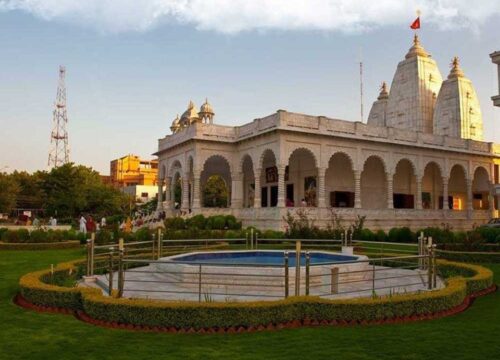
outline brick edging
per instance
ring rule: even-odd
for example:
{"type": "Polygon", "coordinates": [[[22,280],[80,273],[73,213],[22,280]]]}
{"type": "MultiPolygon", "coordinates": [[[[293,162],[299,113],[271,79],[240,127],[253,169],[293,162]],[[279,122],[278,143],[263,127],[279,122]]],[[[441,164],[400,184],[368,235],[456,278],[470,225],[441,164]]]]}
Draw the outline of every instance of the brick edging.
{"type": "Polygon", "coordinates": [[[495,292],[498,288],[495,284],[487,288],[466,296],[464,300],[461,304],[450,309],[434,313],[382,319],[378,320],[363,320],[359,321],[355,320],[348,321],[344,320],[324,320],[320,321],[307,319],[290,321],[285,323],[243,327],[245,326],[234,326],[226,328],[221,327],[201,328],[203,329],[167,327],[137,325],[120,323],[94,319],[84,312],[80,310],[76,311],[68,309],[62,308],[42,306],[31,303],[22,297],[20,293],[15,296],[14,303],[21,307],[38,312],[43,312],[64,314],[71,315],[84,322],[98,326],[109,328],[151,332],[184,333],[212,334],[219,333],[237,333],[296,328],[301,327],[324,326],[328,325],[333,326],[379,325],[384,324],[398,324],[426,320],[436,319],[461,313],[471,306],[476,298],[495,292]]]}

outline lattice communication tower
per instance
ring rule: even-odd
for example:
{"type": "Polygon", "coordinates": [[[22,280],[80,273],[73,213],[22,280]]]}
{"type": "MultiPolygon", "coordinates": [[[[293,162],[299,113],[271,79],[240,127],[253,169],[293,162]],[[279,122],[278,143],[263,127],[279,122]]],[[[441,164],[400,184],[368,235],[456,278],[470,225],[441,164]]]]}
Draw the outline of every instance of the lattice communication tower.
{"type": "Polygon", "coordinates": [[[53,112],[53,123],[51,135],[49,155],[48,158],[48,167],[51,168],[60,166],[69,162],[69,151],[67,125],[68,121],[67,115],[66,100],[65,73],[66,71],[64,66],[60,66],[59,71],[59,80],[55,104],[53,112]]]}

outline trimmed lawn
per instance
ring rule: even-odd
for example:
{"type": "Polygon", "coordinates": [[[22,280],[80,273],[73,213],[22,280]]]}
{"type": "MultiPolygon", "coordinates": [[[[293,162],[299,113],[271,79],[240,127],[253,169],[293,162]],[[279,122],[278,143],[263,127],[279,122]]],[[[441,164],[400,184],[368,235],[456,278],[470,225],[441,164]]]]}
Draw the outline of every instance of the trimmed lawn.
{"type": "MultiPolygon", "coordinates": [[[[11,302],[16,292],[18,278],[24,273],[48,267],[62,261],[83,257],[83,252],[79,250],[43,251],[0,251],[0,359],[241,359],[469,359],[489,359],[500,358],[500,292],[476,300],[472,307],[463,313],[444,319],[400,325],[384,325],[340,328],[328,327],[308,328],[236,335],[184,335],[145,333],[101,328],[81,322],[70,316],[54,314],[41,314],[21,309],[11,302]]],[[[487,265],[495,271],[496,283],[500,283],[500,264],[487,265]]]]}

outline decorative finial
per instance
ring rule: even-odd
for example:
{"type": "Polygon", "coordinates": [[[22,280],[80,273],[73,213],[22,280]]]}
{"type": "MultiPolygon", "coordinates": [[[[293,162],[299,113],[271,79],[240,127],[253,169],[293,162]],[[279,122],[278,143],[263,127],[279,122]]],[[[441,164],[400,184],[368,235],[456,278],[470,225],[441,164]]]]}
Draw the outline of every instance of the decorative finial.
{"type": "Polygon", "coordinates": [[[419,38],[417,34],[414,34],[414,37],[413,42],[414,46],[419,46],[420,44],[419,38]]]}
{"type": "Polygon", "coordinates": [[[453,78],[462,77],[465,75],[460,67],[460,62],[458,57],[456,55],[452,60],[451,64],[450,65],[451,70],[449,75],[448,76],[449,79],[453,78]]]}
{"type": "Polygon", "coordinates": [[[388,96],[387,85],[385,81],[383,81],[380,87],[380,93],[378,97],[378,100],[388,99],[388,96]]]}

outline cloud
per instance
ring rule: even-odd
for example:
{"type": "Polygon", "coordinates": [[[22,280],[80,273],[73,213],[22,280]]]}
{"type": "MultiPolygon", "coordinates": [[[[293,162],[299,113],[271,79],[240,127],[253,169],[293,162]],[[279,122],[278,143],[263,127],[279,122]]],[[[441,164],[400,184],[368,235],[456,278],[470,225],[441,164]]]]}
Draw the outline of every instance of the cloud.
{"type": "Polygon", "coordinates": [[[48,21],[59,21],[73,23],[105,32],[115,33],[148,30],[162,24],[180,24],[193,26],[200,30],[209,30],[224,33],[236,33],[244,31],[265,30],[315,30],[345,32],[367,31],[374,28],[389,25],[408,26],[414,15],[417,8],[422,11],[422,23],[424,27],[428,22],[444,29],[464,27],[478,29],[489,18],[500,14],[500,0],[481,0],[480,6],[473,6],[471,0],[0,0],[0,11],[6,12],[16,10],[27,12],[48,21]]]}

